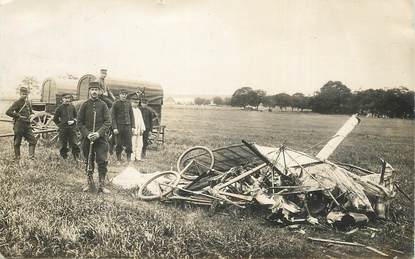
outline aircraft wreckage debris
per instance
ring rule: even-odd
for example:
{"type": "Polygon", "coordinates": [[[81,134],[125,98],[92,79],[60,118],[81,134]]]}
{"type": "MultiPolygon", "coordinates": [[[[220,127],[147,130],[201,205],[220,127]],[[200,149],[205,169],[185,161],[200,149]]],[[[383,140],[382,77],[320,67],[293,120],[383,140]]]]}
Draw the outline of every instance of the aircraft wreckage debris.
{"type": "MultiPolygon", "coordinates": [[[[140,189],[134,194],[143,200],[159,200],[165,202],[177,201],[213,207],[220,205],[231,205],[243,208],[249,205],[259,205],[268,208],[271,213],[267,218],[283,224],[294,224],[300,222],[307,222],[311,224],[320,224],[319,219],[326,217],[326,222],[333,226],[350,225],[364,225],[374,218],[387,218],[388,210],[391,201],[396,196],[395,171],[387,162],[382,160],[381,172],[375,172],[348,164],[332,162],[327,159],[360,121],[354,114],[328,142],[318,154],[314,155],[292,149],[284,145],[277,147],[262,146],[244,141],[240,144],[223,147],[212,150],[203,146],[195,146],[185,151],[177,160],[177,171],[156,172],[152,174],[135,174],[140,178],[134,185],[140,189]]],[[[113,180],[122,184],[123,173],[113,180]]],[[[129,178],[135,173],[124,172],[129,178]]],[[[128,179],[128,189],[134,180],[128,179]]]]}

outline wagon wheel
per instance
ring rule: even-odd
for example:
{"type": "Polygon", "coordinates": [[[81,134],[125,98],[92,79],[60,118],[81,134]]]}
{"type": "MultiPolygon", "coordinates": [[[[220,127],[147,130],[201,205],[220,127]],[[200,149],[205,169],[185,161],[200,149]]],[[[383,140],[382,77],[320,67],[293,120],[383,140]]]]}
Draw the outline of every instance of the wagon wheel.
{"type": "Polygon", "coordinates": [[[57,128],[54,122],[53,121],[53,115],[49,113],[45,112],[40,112],[35,114],[34,115],[31,120],[31,125],[34,131],[48,130],[53,129],[57,129],[55,130],[57,131],[44,133],[36,134],[37,139],[41,141],[43,143],[49,145],[56,143],[58,139],[58,135],[57,128]]]}
{"type": "Polygon", "coordinates": [[[184,179],[191,180],[195,179],[202,174],[212,169],[214,165],[214,156],[212,151],[206,147],[202,146],[195,146],[185,151],[179,158],[177,164],[177,168],[180,173],[184,179]]]}
{"type": "Polygon", "coordinates": [[[138,192],[138,197],[142,200],[152,200],[159,199],[167,195],[172,192],[175,186],[179,183],[180,179],[180,174],[174,171],[167,171],[156,174],[145,182],[140,188],[138,192]]]}

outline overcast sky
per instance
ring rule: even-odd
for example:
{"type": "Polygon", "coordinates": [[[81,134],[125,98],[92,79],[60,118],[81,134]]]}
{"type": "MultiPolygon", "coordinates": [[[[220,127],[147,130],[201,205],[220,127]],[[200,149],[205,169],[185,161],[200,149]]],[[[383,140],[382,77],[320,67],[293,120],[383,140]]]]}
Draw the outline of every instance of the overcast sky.
{"type": "Polygon", "coordinates": [[[78,76],[88,73],[98,73],[100,68],[108,68],[109,77],[152,81],[161,83],[167,94],[184,94],[231,95],[238,87],[249,86],[266,90],[268,94],[302,92],[310,95],[329,80],[340,80],[353,90],[402,86],[413,88],[415,80],[415,43],[413,14],[414,10],[413,1],[408,0],[217,0],[54,0],[0,0],[0,86],[3,94],[12,91],[25,75],[33,75],[40,81],[47,77],[71,73],[78,76]]]}

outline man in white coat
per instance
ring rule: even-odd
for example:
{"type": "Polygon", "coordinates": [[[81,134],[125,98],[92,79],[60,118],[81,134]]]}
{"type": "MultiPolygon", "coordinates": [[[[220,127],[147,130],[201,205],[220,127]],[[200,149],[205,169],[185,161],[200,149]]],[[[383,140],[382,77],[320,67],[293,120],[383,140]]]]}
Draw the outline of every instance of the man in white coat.
{"type": "Polygon", "coordinates": [[[132,161],[141,161],[142,159],[143,138],[143,134],[146,129],[145,126],[141,111],[139,107],[139,98],[137,95],[133,95],[131,98],[130,96],[134,116],[135,124],[135,131],[133,128],[132,137],[132,144],[133,154],[132,161]]]}

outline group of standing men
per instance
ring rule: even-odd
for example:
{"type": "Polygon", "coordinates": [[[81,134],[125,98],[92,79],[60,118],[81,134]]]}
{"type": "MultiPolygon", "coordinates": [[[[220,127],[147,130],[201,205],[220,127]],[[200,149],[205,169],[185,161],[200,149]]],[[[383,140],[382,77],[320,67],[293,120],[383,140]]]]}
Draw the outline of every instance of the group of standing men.
{"type": "MultiPolygon", "coordinates": [[[[119,96],[119,100],[113,102],[114,98],[111,92],[106,88],[104,79],[106,75],[106,70],[101,70],[100,80],[88,83],[89,98],[81,106],[78,113],[72,103],[72,95],[63,93],[62,102],[56,109],[53,120],[59,128],[60,154],[66,160],[69,146],[75,160],[78,160],[81,149],[87,165],[87,176],[88,184],[84,191],[92,191],[95,187],[92,176],[95,162],[98,168],[98,192],[109,193],[105,186],[105,179],[107,172],[109,145],[108,140],[111,134],[115,137],[117,163],[121,163],[121,155],[124,147],[128,162],[132,160],[139,161],[146,156],[147,147],[149,143],[148,138],[152,128],[153,113],[148,109],[146,100],[141,98],[138,94],[134,93],[129,96],[127,91],[122,89],[119,96]],[[82,135],[81,148],[77,144],[76,125],[82,135]]],[[[15,160],[20,160],[20,146],[23,137],[29,142],[29,158],[34,160],[36,141],[30,123],[33,112],[28,97],[28,89],[23,87],[19,90],[21,97],[7,110],[6,114],[14,119],[14,146],[15,160]]]]}

